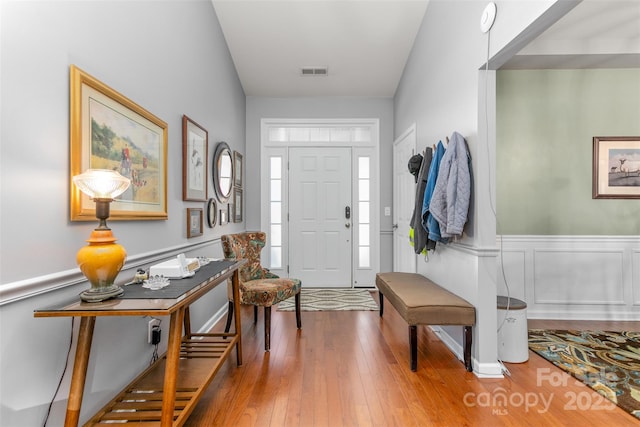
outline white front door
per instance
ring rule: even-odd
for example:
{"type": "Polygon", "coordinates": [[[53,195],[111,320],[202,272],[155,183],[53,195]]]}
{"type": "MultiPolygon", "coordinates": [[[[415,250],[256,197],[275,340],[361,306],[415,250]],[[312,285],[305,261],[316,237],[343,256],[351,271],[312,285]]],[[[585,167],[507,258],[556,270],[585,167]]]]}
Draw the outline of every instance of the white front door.
{"type": "Polygon", "coordinates": [[[394,141],[393,150],[393,228],[394,256],[393,271],[400,272],[416,272],[417,265],[415,252],[410,243],[410,223],[414,210],[416,186],[415,179],[408,169],[408,161],[416,153],[416,135],[415,124],[394,141]]]}
{"type": "Polygon", "coordinates": [[[351,267],[352,259],[352,237],[351,216],[347,211],[353,211],[352,200],[351,149],[343,147],[320,148],[316,147],[297,147],[289,149],[289,237],[291,250],[289,256],[290,271],[288,276],[301,279],[304,287],[352,287],[351,267]]]}

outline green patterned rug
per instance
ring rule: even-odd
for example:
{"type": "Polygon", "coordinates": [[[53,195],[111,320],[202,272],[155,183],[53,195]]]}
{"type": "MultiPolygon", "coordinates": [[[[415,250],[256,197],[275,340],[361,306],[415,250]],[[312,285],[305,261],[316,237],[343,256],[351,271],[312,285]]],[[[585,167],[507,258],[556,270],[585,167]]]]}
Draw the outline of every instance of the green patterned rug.
{"type": "Polygon", "coordinates": [[[581,381],[634,416],[640,419],[640,332],[579,331],[575,330],[551,330],[531,329],[529,333],[529,348],[564,371],[581,381]]]}
{"type": "MultiPolygon", "coordinates": [[[[331,289],[303,288],[301,291],[301,311],[371,311],[378,310],[378,306],[368,289],[359,289],[341,288],[331,289]]],[[[277,311],[295,311],[295,303],[294,298],[290,298],[277,304],[277,311]]]]}

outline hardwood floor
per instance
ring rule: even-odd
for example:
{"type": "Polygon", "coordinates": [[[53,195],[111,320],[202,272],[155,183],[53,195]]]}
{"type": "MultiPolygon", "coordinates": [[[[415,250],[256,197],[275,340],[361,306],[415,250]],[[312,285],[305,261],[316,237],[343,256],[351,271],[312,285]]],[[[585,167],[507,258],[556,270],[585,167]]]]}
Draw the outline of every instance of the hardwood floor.
{"type": "MultiPolygon", "coordinates": [[[[414,373],[409,370],[408,337],[407,326],[391,305],[381,320],[377,311],[339,312],[302,312],[302,330],[296,330],[295,313],[272,310],[271,352],[264,353],[262,312],[254,326],[252,307],[242,309],[244,364],[236,367],[235,356],[225,363],[185,425],[190,427],[231,426],[544,426],[594,426],[599,425],[640,426],[639,421],[532,352],[527,363],[506,365],[511,374],[503,379],[480,379],[464,370],[464,366],[439,339],[430,328],[419,326],[419,348],[418,371],[414,373]]],[[[640,322],[530,321],[531,328],[567,328],[625,330],[640,330],[640,322]]],[[[213,330],[223,330],[221,322],[213,330]]]]}

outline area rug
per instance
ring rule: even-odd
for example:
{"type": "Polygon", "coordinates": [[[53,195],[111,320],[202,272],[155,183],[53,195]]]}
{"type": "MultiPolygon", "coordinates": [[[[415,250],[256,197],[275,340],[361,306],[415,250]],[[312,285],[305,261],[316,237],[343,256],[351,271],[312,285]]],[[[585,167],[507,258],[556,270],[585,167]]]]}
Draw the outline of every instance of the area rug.
{"type": "MultiPolygon", "coordinates": [[[[301,311],[369,311],[378,310],[378,306],[367,289],[331,289],[303,288],[301,291],[301,311]]],[[[277,311],[295,311],[295,302],[294,298],[290,298],[278,304],[277,311]]]]}
{"type": "Polygon", "coordinates": [[[579,380],[635,417],[640,419],[640,332],[579,331],[575,330],[551,330],[531,329],[529,333],[529,348],[536,353],[579,380]]]}

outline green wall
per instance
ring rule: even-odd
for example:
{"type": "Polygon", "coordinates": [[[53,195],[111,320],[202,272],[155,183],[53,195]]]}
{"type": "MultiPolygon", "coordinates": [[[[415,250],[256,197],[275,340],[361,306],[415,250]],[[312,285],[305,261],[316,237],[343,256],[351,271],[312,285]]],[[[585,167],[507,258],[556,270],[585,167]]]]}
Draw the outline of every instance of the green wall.
{"type": "Polygon", "coordinates": [[[497,233],[506,235],[640,235],[640,200],[592,199],[592,137],[597,136],[640,136],[640,69],[597,69],[593,70],[505,70],[497,72],[497,106],[496,177],[497,233]]]}

